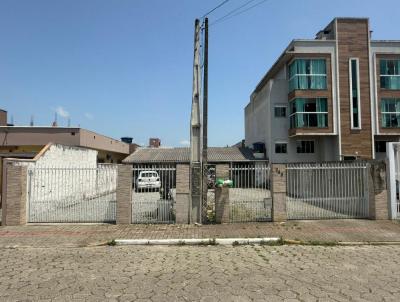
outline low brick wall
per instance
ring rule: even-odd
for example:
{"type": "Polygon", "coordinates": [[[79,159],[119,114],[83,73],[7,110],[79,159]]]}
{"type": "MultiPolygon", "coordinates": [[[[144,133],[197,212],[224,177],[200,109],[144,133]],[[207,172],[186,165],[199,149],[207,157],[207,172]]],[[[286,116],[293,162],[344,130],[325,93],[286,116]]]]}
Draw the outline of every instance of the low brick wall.
{"type": "Polygon", "coordinates": [[[3,188],[4,202],[2,206],[2,225],[11,226],[25,225],[27,221],[27,166],[16,166],[9,162],[5,161],[4,173],[4,177],[5,181],[3,184],[3,188]]]}
{"type": "Polygon", "coordinates": [[[271,182],[273,206],[272,207],[272,220],[278,222],[285,221],[287,220],[286,205],[286,189],[287,191],[286,182],[286,165],[282,164],[271,164],[271,182]]]}
{"type": "Polygon", "coordinates": [[[229,192],[229,188],[227,187],[216,187],[215,190],[215,219],[216,223],[229,223],[230,221],[230,207],[229,192]]]}
{"type": "Polygon", "coordinates": [[[117,203],[116,224],[130,224],[132,221],[132,167],[129,165],[118,165],[117,176],[117,190],[116,195],[117,203]]]}
{"type": "Polygon", "coordinates": [[[190,166],[183,164],[178,164],[176,167],[176,202],[175,206],[176,212],[176,223],[181,224],[189,224],[189,216],[190,194],[190,166]]]}
{"type": "Polygon", "coordinates": [[[369,167],[369,194],[370,204],[369,209],[370,219],[381,220],[389,219],[389,211],[390,205],[387,182],[386,175],[386,163],[383,161],[372,161],[369,167]]]}

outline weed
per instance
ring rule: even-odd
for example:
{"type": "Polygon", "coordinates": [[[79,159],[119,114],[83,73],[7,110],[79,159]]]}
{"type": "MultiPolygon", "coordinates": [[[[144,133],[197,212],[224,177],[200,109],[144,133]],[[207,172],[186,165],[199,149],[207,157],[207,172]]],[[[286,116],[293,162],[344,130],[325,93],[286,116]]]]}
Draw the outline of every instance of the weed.
{"type": "Polygon", "coordinates": [[[305,245],[320,246],[336,246],[337,244],[337,242],[333,241],[323,241],[314,240],[310,241],[304,242],[305,245]]]}
{"type": "Polygon", "coordinates": [[[198,244],[204,246],[213,245],[217,245],[216,240],[215,238],[211,238],[213,239],[209,239],[208,241],[202,241],[198,244]]]}
{"type": "Polygon", "coordinates": [[[209,240],[209,245],[217,245],[216,240],[217,239],[213,238],[209,240]]]}
{"type": "Polygon", "coordinates": [[[107,242],[107,245],[110,246],[115,246],[116,244],[116,243],[115,239],[110,240],[112,241],[107,242]]]}
{"type": "Polygon", "coordinates": [[[234,241],[232,244],[232,246],[237,246],[241,244],[237,241],[234,241]]]}
{"type": "Polygon", "coordinates": [[[272,241],[267,241],[261,240],[260,245],[273,246],[279,246],[284,244],[284,241],[281,236],[278,240],[274,241],[270,240],[272,241]]]}

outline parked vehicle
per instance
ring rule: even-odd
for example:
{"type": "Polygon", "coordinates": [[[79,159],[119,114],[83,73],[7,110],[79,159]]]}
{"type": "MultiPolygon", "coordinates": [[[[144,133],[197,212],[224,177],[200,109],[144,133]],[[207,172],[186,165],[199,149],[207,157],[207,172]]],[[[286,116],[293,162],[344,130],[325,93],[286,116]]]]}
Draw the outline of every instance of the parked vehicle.
{"type": "Polygon", "coordinates": [[[150,170],[148,171],[141,171],[136,181],[136,190],[141,190],[146,189],[159,191],[161,187],[161,184],[159,175],[156,171],[152,171],[150,170]]]}

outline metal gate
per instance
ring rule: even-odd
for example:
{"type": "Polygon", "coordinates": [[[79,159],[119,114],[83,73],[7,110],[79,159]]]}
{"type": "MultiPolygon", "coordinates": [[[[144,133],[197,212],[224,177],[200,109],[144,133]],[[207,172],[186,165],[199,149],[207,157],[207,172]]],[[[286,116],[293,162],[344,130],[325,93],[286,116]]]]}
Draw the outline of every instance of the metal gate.
{"type": "Polygon", "coordinates": [[[207,186],[204,186],[204,192],[202,193],[206,195],[202,202],[202,223],[204,224],[215,223],[215,191],[216,169],[216,164],[206,164],[203,168],[203,181],[207,181],[207,186]]]}
{"type": "Polygon", "coordinates": [[[32,168],[28,169],[28,209],[27,214],[28,222],[35,223],[78,222],[114,222],[116,219],[116,189],[117,165],[99,165],[98,168],[32,168]]]}
{"type": "Polygon", "coordinates": [[[152,223],[156,224],[163,223],[175,223],[176,178],[176,165],[155,165],[133,165],[132,211],[132,223],[141,223],[148,224],[152,223]]]}
{"type": "Polygon", "coordinates": [[[390,215],[391,219],[400,219],[400,199],[399,195],[400,189],[400,143],[392,142],[386,144],[388,145],[386,147],[387,152],[389,181],[390,202],[391,206],[390,215]]]}
{"type": "Polygon", "coordinates": [[[368,218],[369,209],[368,190],[368,176],[367,163],[356,161],[351,162],[313,163],[299,163],[287,165],[287,192],[286,203],[288,219],[317,219],[350,218],[368,218]]]}
{"type": "Polygon", "coordinates": [[[230,178],[233,182],[233,187],[229,190],[230,222],[255,222],[272,221],[272,203],[270,187],[270,166],[268,162],[255,162],[253,163],[239,163],[231,164],[229,172],[230,172],[230,178]]]}

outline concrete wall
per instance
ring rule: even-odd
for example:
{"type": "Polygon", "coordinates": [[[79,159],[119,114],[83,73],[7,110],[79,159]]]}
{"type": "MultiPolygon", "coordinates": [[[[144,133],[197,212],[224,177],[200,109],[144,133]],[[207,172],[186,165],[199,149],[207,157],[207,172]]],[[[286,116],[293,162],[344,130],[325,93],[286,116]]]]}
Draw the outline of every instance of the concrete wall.
{"type": "Polygon", "coordinates": [[[35,145],[44,146],[48,144],[49,142],[65,144],[66,145],[79,146],[79,128],[72,128],[50,127],[0,127],[0,140],[7,143],[2,145],[13,146],[30,146],[35,145]]]}
{"type": "Polygon", "coordinates": [[[57,144],[52,144],[47,147],[47,149],[43,151],[43,153],[38,155],[36,160],[29,165],[31,167],[42,168],[40,167],[51,168],[97,168],[97,151],[89,149],[68,146],[57,144]]]}
{"type": "Polygon", "coordinates": [[[129,155],[129,144],[114,139],[85,129],[80,129],[80,146],[89,148],[111,152],[121,153],[127,156],[129,155]]]}

